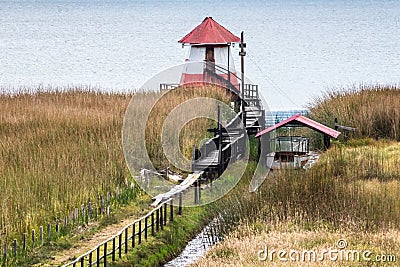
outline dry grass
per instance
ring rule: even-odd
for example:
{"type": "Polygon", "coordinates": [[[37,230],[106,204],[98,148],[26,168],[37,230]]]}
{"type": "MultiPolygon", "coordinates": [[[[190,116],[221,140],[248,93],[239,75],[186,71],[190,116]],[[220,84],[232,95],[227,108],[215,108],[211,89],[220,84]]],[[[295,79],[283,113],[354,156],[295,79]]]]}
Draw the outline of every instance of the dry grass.
{"type": "MultiPolygon", "coordinates": [[[[164,167],[170,165],[168,159],[159,151],[162,146],[161,137],[163,126],[166,131],[170,130],[174,132],[176,124],[181,121],[186,121],[187,116],[192,116],[196,117],[200,114],[205,114],[216,119],[217,107],[218,103],[214,100],[218,100],[224,103],[229,104],[231,100],[230,96],[226,94],[226,89],[214,86],[202,86],[188,87],[186,86],[177,90],[173,90],[166,93],[156,104],[152,110],[147,121],[146,134],[146,145],[147,151],[153,161],[157,167],[164,167]],[[212,99],[212,101],[201,102],[194,106],[192,104],[197,102],[193,101],[188,105],[184,105],[180,106],[180,104],[193,99],[202,97],[212,99]],[[167,117],[177,107],[182,109],[172,114],[175,115],[172,125],[163,125],[167,117]]],[[[191,160],[191,155],[193,148],[193,144],[199,147],[200,141],[210,137],[210,133],[207,133],[207,129],[213,126],[215,127],[217,123],[205,118],[197,118],[187,122],[179,133],[179,147],[180,151],[176,150],[174,154],[182,154],[187,159],[191,160]]],[[[168,135],[163,137],[168,139],[168,135]]]]}
{"type": "MultiPolygon", "coordinates": [[[[309,260],[307,254],[303,262],[301,256],[299,261],[295,261],[295,255],[292,261],[286,253],[287,262],[281,261],[277,258],[277,253],[271,254],[272,250],[278,251],[283,250],[288,253],[292,250],[302,253],[304,251],[315,251],[317,254],[317,259],[321,257],[323,250],[338,249],[337,244],[338,240],[342,239],[346,240],[348,245],[344,250],[359,250],[361,255],[362,251],[368,250],[373,253],[371,259],[376,255],[396,255],[397,262],[381,264],[385,266],[396,266],[400,258],[400,230],[395,230],[379,231],[374,233],[368,232],[360,232],[334,231],[324,228],[309,230],[300,229],[288,221],[270,228],[261,222],[251,226],[243,224],[235,231],[226,237],[221,243],[217,245],[211,250],[199,261],[191,266],[294,266],[373,266],[371,262],[361,261],[353,261],[352,255],[346,260],[346,256],[343,256],[344,261],[331,261],[327,254],[323,261],[317,261],[309,260]],[[261,258],[267,256],[265,260],[258,260],[258,252],[261,250],[265,251],[268,247],[269,255],[261,254],[261,258]]],[[[335,259],[335,255],[331,258],[335,259]]]]}
{"type": "MultiPolygon", "coordinates": [[[[332,246],[337,239],[345,238],[356,248],[370,249],[375,253],[393,252],[400,257],[400,198],[400,172],[399,168],[400,148],[398,142],[369,141],[373,143],[367,146],[349,147],[335,146],[324,154],[316,165],[308,171],[300,170],[287,170],[276,172],[265,180],[257,193],[249,193],[246,187],[226,196],[218,203],[210,206],[212,212],[221,218],[220,233],[228,239],[211,251],[205,260],[201,261],[197,266],[260,266],[343,266],[330,263],[320,264],[298,265],[276,262],[276,265],[259,262],[255,253],[267,244],[275,249],[283,248],[287,249],[320,248],[332,246]],[[250,233],[247,228],[255,231],[250,233]],[[384,234],[384,238],[379,237],[384,234]]],[[[242,182],[248,183],[248,172],[242,182]]],[[[355,264],[349,266],[365,266],[365,262],[360,265],[355,264]]]]}
{"type": "MultiPolygon", "coordinates": [[[[116,187],[123,187],[128,181],[132,181],[131,175],[126,165],[122,148],[121,133],[125,112],[133,94],[109,94],[70,88],[66,89],[4,95],[0,95],[0,172],[1,176],[0,189],[0,243],[6,239],[10,240],[14,235],[28,232],[65,215],[89,199],[94,200],[108,191],[114,192],[116,187]]],[[[160,136],[157,126],[174,105],[197,94],[203,96],[214,94],[227,101],[229,97],[221,90],[210,88],[196,91],[170,92],[168,97],[163,98],[155,113],[156,123],[147,125],[147,139],[149,154],[156,166],[163,166],[167,165],[160,146],[156,141],[160,136]]],[[[192,123],[183,131],[189,131],[191,135],[184,134],[182,149],[186,155],[190,155],[191,147],[200,140],[209,126],[209,122],[204,122],[199,126],[192,123]]],[[[160,97],[159,93],[142,93],[138,109],[145,106],[150,97],[160,97]]]]}
{"type": "Polygon", "coordinates": [[[339,124],[357,128],[356,138],[364,137],[381,138],[389,138],[395,140],[400,141],[400,89],[396,86],[387,86],[377,85],[375,86],[367,86],[353,87],[349,89],[337,90],[332,90],[327,92],[321,97],[316,98],[313,103],[309,105],[310,114],[312,118],[325,123],[333,127],[334,122],[334,118],[338,118],[339,124]]]}
{"type": "Polygon", "coordinates": [[[113,95],[74,90],[66,92],[40,92],[32,94],[23,93],[15,95],[0,95],[0,145],[1,149],[0,168],[2,179],[0,186],[1,197],[0,202],[0,221],[1,237],[28,231],[47,221],[53,221],[55,217],[61,217],[73,208],[92,199],[96,199],[98,194],[110,191],[125,183],[129,176],[121,151],[120,132],[124,112],[131,96],[119,94],[113,95]]]}
{"type": "MultiPolygon", "coordinates": [[[[221,219],[219,233],[225,237],[224,241],[208,252],[205,258],[193,266],[383,266],[377,262],[355,261],[334,262],[326,260],[321,262],[281,262],[277,258],[272,262],[258,260],[257,253],[266,247],[277,250],[320,250],[336,247],[336,242],[340,239],[345,239],[349,244],[348,249],[371,250],[373,254],[395,254],[397,262],[388,266],[398,266],[400,258],[400,143],[395,142],[400,140],[400,90],[395,87],[374,86],[338,92],[332,91],[317,100],[310,108],[311,114],[316,120],[332,126],[336,116],[342,125],[357,127],[356,139],[350,139],[344,144],[336,141],[332,148],[322,155],[318,163],[310,170],[281,170],[268,177],[256,193],[250,194],[245,186],[233,194],[226,195],[218,204],[210,205],[210,210],[221,219]],[[381,137],[387,140],[375,141],[381,137]]],[[[248,183],[251,176],[247,173],[243,182],[248,183]]]]}

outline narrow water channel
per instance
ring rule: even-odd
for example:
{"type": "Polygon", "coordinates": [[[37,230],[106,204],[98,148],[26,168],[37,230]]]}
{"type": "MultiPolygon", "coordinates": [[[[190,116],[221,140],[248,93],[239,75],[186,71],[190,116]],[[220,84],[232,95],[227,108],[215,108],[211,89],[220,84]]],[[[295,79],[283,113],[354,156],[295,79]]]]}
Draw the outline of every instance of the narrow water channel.
{"type": "Polygon", "coordinates": [[[187,244],[185,248],[181,254],[177,257],[165,264],[164,267],[184,267],[189,266],[194,263],[202,257],[215,243],[219,241],[218,237],[215,233],[215,227],[212,227],[210,223],[209,225],[204,228],[200,234],[199,234],[187,244]]]}

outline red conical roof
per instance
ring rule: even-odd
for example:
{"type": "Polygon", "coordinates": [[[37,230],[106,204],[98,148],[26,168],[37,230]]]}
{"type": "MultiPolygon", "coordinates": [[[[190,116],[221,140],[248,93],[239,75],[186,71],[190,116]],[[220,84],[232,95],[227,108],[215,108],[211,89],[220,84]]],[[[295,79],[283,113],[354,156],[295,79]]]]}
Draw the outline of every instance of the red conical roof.
{"type": "Polygon", "coordinates": [[[210,17],[206,17],[200,25],[195,28],[188,34],[180,40],[178,41],[179,43],[200,44],[223,44],[235,42],[240,42],[240,38],[231,33],[231,32],[219,24],[210,17]]]}

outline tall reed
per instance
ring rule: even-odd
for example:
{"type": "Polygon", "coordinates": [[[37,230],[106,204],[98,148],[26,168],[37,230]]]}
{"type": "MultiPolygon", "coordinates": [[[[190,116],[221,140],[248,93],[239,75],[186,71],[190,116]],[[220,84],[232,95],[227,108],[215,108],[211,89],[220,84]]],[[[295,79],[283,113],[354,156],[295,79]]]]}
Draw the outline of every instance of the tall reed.
{"type": "Polygon", "coordinates": [[[400,141],[400,87],[393,85],[378,85],[372,86],[363,85],[339,90],[328,90],[323,96],[315,98],[313,102],[309,105],[310,117],[333,127],[335,118],[338,119],[339,124],[358,128],[354,137],[358,138],[362,137],[383,138],[388,138],[400,141]]]}
{"type": "MultiPolygon", "coordinates": [[[[117,187],[121,187],[133,181],[130,173],[126,165],[122,149],[121,131],[125,112],[133,94],[114,94],[104,93],[78,88],[54,88],[34,90],[12,94],[0,94],[0,241],[7,239],[18,233],[26,232],[66,215],[72,210],[89,200],[94,200],[109,191],[114,192],[117,187]]],[[[176,104],[195,95],[219,97],[228,101],[229,97],[223,92],[211,88],[194,92],[170,93],[171,97],[165,98],[157,108],[158,115],[168,113],[171,109],[169,101],[176,104]]],[[[162,154],[162,149],[157,141],[160,136],[157,124],[149,124],[146,137],[148,144],[150,157],[154,160],[156,166],[166,166],[166,161],[162,154]]],[[[209,126],[207,122],[199,124],[190,123],[184,134],[185,138],[181,141],[182,149],[186,155],[190,153],[192,146],[201,139],[209,126]]],[[[159,97],[159,93],[144,93],[139,106],[146,106],[148,97],[159,97]]],[[[156,116],[159,124],[165,116],[156,116]]]]}
{"type": "Polygon", "coordinates": [[[287,222],[305,229],[312,229],[322,226],[331,229],[349,229],[362,231],[400,227],[400,200],[398,196],[400,192],[400,181],[399,158],[400,144],[392,142],[377,142],[373,145],[352,148],[335,147],[322,156],[319,162],[312,168],[307,171],[290,169],[274,172],[273,176],[268,176],[256,193],[248,193],[248,185],[254,166],[250,165],[240,185],[236,188],[234,193],[226,195],[221,201],[214,204],[209,207],[212,212],[221,219],[221,234],[228,234],[240,223],[252,224],[260,221],[271,226],[277,225],[287,222]]]}

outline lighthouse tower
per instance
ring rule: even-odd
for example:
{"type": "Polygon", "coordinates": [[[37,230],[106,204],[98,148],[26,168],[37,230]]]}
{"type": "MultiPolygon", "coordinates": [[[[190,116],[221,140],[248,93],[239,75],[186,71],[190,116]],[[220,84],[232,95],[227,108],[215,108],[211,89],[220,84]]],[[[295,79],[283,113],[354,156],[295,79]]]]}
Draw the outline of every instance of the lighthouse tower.
{"type": "Polygon", "coordinates": [[[206,17],[201,24],[200,24],[178,42],[190,46],[189,56],[186,61],[180,81],[180,85],[196,83],[205,83],[218,84],[237,91],[239,87],[231,51],[232,44],[240,42],[240,38],[233,34],[210,17],[206,17]]]}

